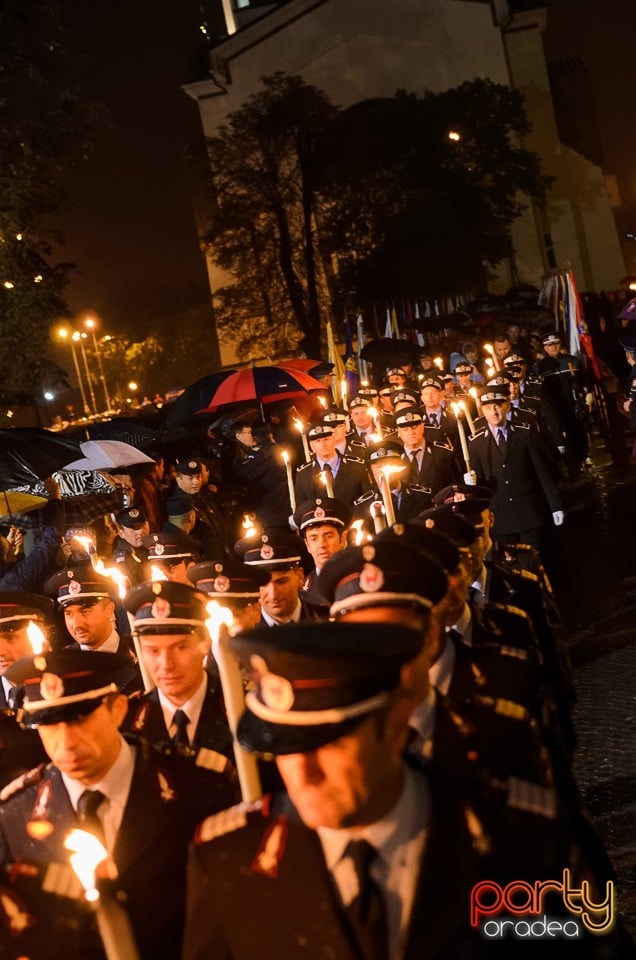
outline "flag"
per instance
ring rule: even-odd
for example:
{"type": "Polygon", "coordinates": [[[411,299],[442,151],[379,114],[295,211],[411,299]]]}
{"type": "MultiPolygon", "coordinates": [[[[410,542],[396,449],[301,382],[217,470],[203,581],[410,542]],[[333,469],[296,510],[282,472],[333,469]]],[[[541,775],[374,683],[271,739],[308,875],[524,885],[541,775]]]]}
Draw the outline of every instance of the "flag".
{"type": "Polygon", "coordinates": [[[362,380],[368,380],[368,369],[366,361],[361,359],[360,355],[365,343],[365,339],[363,319],[361,314],[358,314],[356,322],[357,329],[358,351],[358,367],[359,375],[362,380]]]}
{"type": "Polygon", "coordinates": [[[357,394],[360,383],[360,379],[358,375],[357,363],[353,348],[352,333],[350,321],[347,317],[344,324],[345,330],[345,353],[343,358],[344,362],[345,378],[347,382],[347,396],[351,397],[357,394]]]}
{"type": "Polygon", "coordinates": [[[335,397],[337,403],[342,404],[343,400],[342,395],[342,385],[345,380],[345,368],[341,357],[336,348],[331,321],[327,321],[327,334],[328,356],[330,362],[334,364],[334,383],[333,390],[335,397]]]}
{"type": "Polygon", "coordinates": [[[386,321],[385,330],[384,334],[385,338],[391,338],[392,334],[391,325],[391,314],[389,309],[387,306],[386,313],[386,321]]]}

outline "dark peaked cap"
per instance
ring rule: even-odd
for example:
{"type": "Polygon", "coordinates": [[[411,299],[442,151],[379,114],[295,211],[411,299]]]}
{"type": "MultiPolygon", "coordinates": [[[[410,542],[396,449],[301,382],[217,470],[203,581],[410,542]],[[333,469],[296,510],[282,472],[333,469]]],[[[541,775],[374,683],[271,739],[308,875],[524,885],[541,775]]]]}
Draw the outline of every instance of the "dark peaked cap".
{"type": "Polygon", "coordinates": [[[230,646],[245,668],[251,672],[254,686],[246,695],[246,709],[238,725],[238,740],[246,749],[260,753],[283,754],[309,752],[338,739],[354,729],[369,715],[385,706],[389,693],[399,685],[401,667],[421,652],[423,640],[419,633],[408,628],[390,624],[310,623],[285,625],[275,630],[262,626],[230,639],[230,646]]]}

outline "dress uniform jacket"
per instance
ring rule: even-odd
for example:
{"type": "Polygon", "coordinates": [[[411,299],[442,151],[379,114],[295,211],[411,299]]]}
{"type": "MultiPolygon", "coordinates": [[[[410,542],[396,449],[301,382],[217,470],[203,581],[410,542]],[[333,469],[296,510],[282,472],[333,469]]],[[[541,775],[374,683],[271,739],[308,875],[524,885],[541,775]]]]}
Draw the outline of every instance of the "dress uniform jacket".
{"type": "MultiPolygon", "coordinates": [[[[408,485],[414,484],[431,490],[433,497],[438,490],[446,486],[451,486],[459,481],[461,476],[452,445],[447,441],[437,440],[429,443],[425,438],[422,446],[423,452],[421,467],[416,471],[414,464],[408,478],[408,485]]],[[[410,460],[405,451],[402,459],[410,460]]]]}
{"type": "MultiPolygon", "coordinates": [[[[404,523],[418,516],[432,506],[432,489],[414,484],[401,486],[399,491],[392,491],[392,499],[397,523],[404,523]]],[[[371,530],[373,529],[370,513],[371,504],[375,502],[382,503],[381,495],[376,491],[371,491],[354,502],[354,519],[361,519],[365,521],[365,526],[371,530]]]]}
{"type": "MultiPolygon", "coordinates": [[[[193,748],[204,748],[233,760],[233,746],[232,737],[228,724],[219,679],[206,672],[207,691],[192,741],[193,748]]],[[[171,739],[165,723],[157,688],[144,695],[130,700],[129,713],[124,724],[125,729],[157,746],[171,739]]]]}
{"type": "MultiPolygon", "coordinates": [[[[183,922],[185,869],[188,840],[205,807],[211,812],[222,808],[235,799],[234,789],[224,777],[216,777],[216,789],[203,794],[191,788],[191,766],[162,755],[143,741],[131,738],[136,751],[133,779],[112,856],[118,870],[114,896],[123,903],[131,921],[141,960],[179,957],[183,922]]],[[[64,922],[68,905],[63,897],[46,893],[42,888],[43,876],[26,871],[25,864],[43,868],[52,863],[68,864],[68,854],[63,845],[68,831],[79,825],[59,770],[51,764],[35,772],[32,783],[21,788],[16,781],[15,793],[0,805],[0,859],[5,866],[18,863],[23,866],[12,873],[12,889],[34,921],[15,941],[17,956],[31,956],[40,960],[59,960],[60,955],[73,960],[85,960],[101,955],[86,945],[96,942],[86,918],[77,926],[64,922]],[[49,836],[38,839],[31,838],[25,829],[37,803],[43,804],[45,818],[52,828],[49,836]]]]}
{"type": "MultiPolygon", "coordinates": [[[[41,763],[46,762],[47,758],[37,731],[23,729],[16,720],[16,714],[14,710],[6,707],[0,710],[0,788],[4,787],[18,776],[41,763]]],[[[4,700],[4,688],[0,682],[0,691],[4,700]]]]}
{"type": "MultiPolygon", "coordinates": [[[[364,464],[361,460],[354,459],[338,454],[340,463],[337,473],[333,478],[334,497],[350,505],[359,497],[371,489],[371,484],[367,470],[364,464]]],[[[300,504],[303,500],[312,500],[317,497],[325,496],[325,487],[319,477],[319,465],[315,455],[310,462],[299,467],[296,474],[295,488],[296,502],[300,504]]]]}
{"type": "Polygon", "coordinates": [[[330,603],[320,592],[318,586],[318,575],[315,566],[307,576],[300,592],[301,603],[303,604],[303,609],[308,608],[315,619],[327,620],[329,616],[330,603]]]}
{"type": "Polygon", "coordinates": [[[505,457],[501,453],[488,427],[469,438],[470,459],[480,483],[484,483],[493,490],[491,506],[495,516],[493,536],[508,535],[540,528],[550,521],[550,514],[562,509],[561,498],[549,465],[541,453],[529,428],[507,424],[507,447],[505,457]]]}
{"type": "MultiPolygon", "coordinates": [[[[127,662],[114,673],[110,672],[104,675],[105,681],[116,683],[122,693],[128,696],[143,689],[143,683],[136,655],[133,649],[132,638],[120,635],[118,647],[114,652],[125,658],[127,662]]],[[[80,645],[74,641],[64,647],[65,649],[80,650],[80,645]]]]}

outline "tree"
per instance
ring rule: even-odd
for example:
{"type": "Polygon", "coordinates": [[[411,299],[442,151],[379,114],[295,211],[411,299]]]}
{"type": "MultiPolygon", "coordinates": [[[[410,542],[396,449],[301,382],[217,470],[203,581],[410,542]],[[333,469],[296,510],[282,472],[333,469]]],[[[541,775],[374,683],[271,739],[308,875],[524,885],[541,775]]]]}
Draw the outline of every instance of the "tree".
{"type": "Polygon", "coordinates": [[[214,295],[220,333],[238,343],[240,351],[250,349],[255,337],[262,338],[264,354],[291,353],[296,343],[310,356],[319,356],[324,319],[334,317],[338,320],[362,307],[409,298],[442,298],[485,288],[489,269],[510,253],[511,226],[530,198],[542,203],[548,183],[540,173],[538,158],[520,145],[529,128],[520,93],[481,78],[441,93],[397,93],[395,97],[363,102],[341,112],[323,93],[298,78],[277,74],[262,79],[263,88],[232,114],[209,144],[215,192],[215,213],[206,239],[212,259],[229,279],[214,295]]]}
{"type": "Polygon", "coordinates": [[[209,145],[216,204],[211,227],[205,238],[214,263],[229,274],[231,282],[215,292],[217,321],[221,334],[235,338],[237,330],[248,334],[254,323],[264,323],[271,332],[271,347],[294,346],[298,338],[284,334],[285,327],[299,330],[301,348],[311,355],[319,355],[321,323],[331,308],[324,273],[320,265],[315,223],[314,152],[318,140],[337,111],[325,94],[298,77],[279,73],[262,78],[263,90],[251,96],[241,108],[231,114],[209,145]]]}
{"type": "Polygon", "coordinates": [[[530,199],[543,203],[548,183],[541,175],[538,157],[521,147],[521,140],[530,130],[519,92],[480,78],[439,94],[427,93],[422,97],[400,91],[394,98],[364,102],[339,115],[321,146],[323,179],[318,188],[330,200],[323,226],[323,241],[337,261],[341,297],[351,307],[403,298],[440,298],[485,288],[489,270],[511,252],[511,226],[530,199]]]}
{"type": "Polygon", "coordinates": [[[14,402],[34,396],[39,384],[33,378],[43,369],[50,323],[68,312],[63,295],[71,264],[50,262],[59,236],[46,227],[47,218],[57,209],[62,198],[60,177],[64,164],[87,154],[90,120],[81,95],[70,80],[72,66],[65,53],[62,20],[58,6],[51,0],[5,0],[0,9],[0,402],[14,402]]]}

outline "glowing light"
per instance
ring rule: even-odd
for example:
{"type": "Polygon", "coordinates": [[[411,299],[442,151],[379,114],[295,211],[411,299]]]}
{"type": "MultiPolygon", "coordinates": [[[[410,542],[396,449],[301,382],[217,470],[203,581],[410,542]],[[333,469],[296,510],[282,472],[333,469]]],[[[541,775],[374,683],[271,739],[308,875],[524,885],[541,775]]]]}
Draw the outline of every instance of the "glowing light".
{"type": "Polygon", "coordinates": [[[69,859],[72,868],[85,891],[86,898],[93,902],[99,899],[99,893],[96,887],[96,870],[100,863],[107,859],[107,851],[99,839],[92,834],[83,830],[75,829],[70,831],[64,841],[65,848],[71,852],[69,859]]]}
{"type": "Polygon", "coordinates": [[[23,235],[22,233],[18,233],[17,235],[16,233],[16,238],[19,242],[20,241],[23,239],[23,235]]]}
{"type": "MultiPolygon", "coordinates": [[[[254,522],[255,517],[254,514],[244,514],[243,517],[242,525],[244,532],[244,537],[250,538],[256,536],[258,531],[254,522]]],[[[286,463],[289,458],[287,451],[283,451],[283,455],[287,454],[286,460],[286,463]]]]}
{"type": "Polygon", "coordinates": [[[93,569],[98,573],[112,580],[117,587],[120,599],[124,598],[129,588],[129,582],[127,577],[116,567],[105,568],[106,567],[101,557],[96,558],[98,559],[93,558],[93,569]]]}
{"type": "Polygon", "coordinates": [[[443,370],[443,360],[442,358],[438,356],[438,357],[434,358],[433,362],[434,364],[440,371],[443,370]]]}
{"type": "Polygon", "coordinates": [[[448,132],[448,139],[454,142],[459,142],[461,139],[461,135],[458,131],[452,130],[448,132]]]}
{"type": "Polygon", "coordinates": [[[35,283],[39,283],[42,282],[43,278],[44,277],[40,274],[39,274],[34,277],[34,281],[35,283]]]}
{"type": "Polygon", "coordinates": [[[71,336],[71,339],[76,342],[80,340],[81,336],[79,332],[80,331],[74,331],[71,336]]]}
{"type": "Polygon", "coordinates": [[[5,280],[3,285],[5,289],[13,289],[14,287],[14,283],[10,281],[6,281],[5,280]]]}
{"type": "Polygon", "coordinates": [[[45,646],[48,646],[45,634],[37,624],[33,621],[29,621],[26,629],[26,633],[33,653],[35,655],[42,653],[45,646]]]}
{"type": "Polygon", "coordinates": [[[152,582],[163,581],[167,581],[168,578],[165,572],[159,568],[159,566],[155,564],[151,564],[150,569],[152,582]]]}
{"type": "Polygon", "coordinates": [[[353,521],[351,529],[355,530],[354,545],[358,546],[366,540],[366,536],[363,530],[364,520],[360,519],[353,521]]]}
{"type": "Polygon", "coordinates": [[[92,318],[88,317],[90,318],[86,318],[84,322],[85,326],[89,329],[93,329],[96,325],[96,321],[92,318]]]}
{"type": "Polygon", "coordinates": [[[319,403],[326,409],[328,405],[325,397],[319,397],[319,403]]]}
{"type": "Polygon", "coordinates": [[[95,545],[92,539],[89,537],[81,535],[74,535],[72,539],[80,544],[88,555],[91,556],[91,554],[95,552],[95,545]]]}
{"type": "Polygon", "coordinates": [[[232,627],[234,620],[232,611],[225,607],[215,600],[210,600],[206,606],[206,611],[209,615],[206,621],[207,628],[213,643],[218,642],[219,635],[223,625],[228,629],[232,627]]]}

